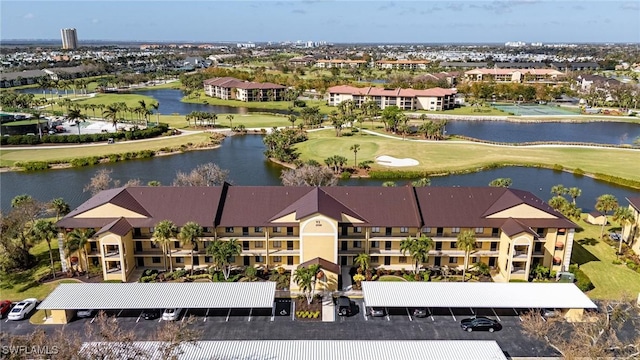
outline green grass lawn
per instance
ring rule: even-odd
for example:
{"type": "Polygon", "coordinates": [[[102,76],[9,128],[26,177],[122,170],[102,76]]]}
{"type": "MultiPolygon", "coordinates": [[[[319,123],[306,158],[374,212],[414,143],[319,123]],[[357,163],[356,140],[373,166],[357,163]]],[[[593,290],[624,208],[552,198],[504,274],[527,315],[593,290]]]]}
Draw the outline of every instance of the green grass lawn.
{"type": "Polygon", "coordinates": [[[459,107],[449,110],[441,111],[429,111],[421,110],[409,111],[412,112],[430,114],[453,115],[485,116],[505,116],[509,115],[505,112],[489,106],[483,106],[478,108],[469,106],[465,106],[459,107]]]}
{"type": "MultiPolygon", "coordinates": [[[[124,94],[98,94],[94,97],[88,99],[75,101],[74,103],[81,104],[98,104],[109,105],[118,102],[123,102],[129,107],[139,107],[139,100],[144,100],[148,106],[149,105],[157,101],[151,97],[137,94],[129,93],[124,94]]],[[[91,110],[88,111],[91,113],[91,110]]]]}
{"type": "Polygon", "coordinates": [[[85,157],[94,156],[103,156],[143,150],[159,150],[167,147],[171,148],[178,147],[183,144],[191,143],[195,144],[208,143],[210,135],[205,133],[197,133],[184,136],[158,138],[157,140],[147,141],[118,142],[110,145],[106,144],[98,146],[82,147],[81,154],[73,151],[68,148],[52,149],[0,150],[0,166],[11,166],[18,161],[61,161],[70,160],[79,156],[85,157]]]}
{"type": "MultiPolygon", "coordinates": [[[[203,90],[199,90],[194,96],[188,97],[184,97],[181,101],[188,103],[193,103],[215,105],[220,105],[236,107],[256,108],[260,109],[281,110],[286,110],[294,104],[290,101],[276,101],[254,102],[245,102],[237,100],[226,100],[210,97],[205,95],[203,90]]],[[[329,107],[324,100],[305,100],[305,102],[307,107],[318,106],[321,114],[328,114],[333,110],[337,111],[337,107],[329,107]]],[[[300,111],[300,108],[296,108],[296,111],[300,111]]]]}
{"type": "Polygon", "coordinates": [[[399,276],[391,275],[384,275],[379,277],[378,281],[387,282],[407,282],[407,280],[399,276]]]}
{"type": "MultiPolygon", "coordinates": [[[[578,224],[585,230],[576,233],[572,255],[572,263],[577,263],[582,270],[591,280],[595,287],[587,294],[594,299],[619,299],[626,295],[635,298],[640,291],[640,273],[634,271],[630,269],[623,264],[617,265],[612,263],[616,258],[616,254],[617,248],[611,246],[603,241],[599,240],[600,236],[601,226],[592,225],[582,221],[578,224]]],[[[620,228],[616,225],[605,227],[605,235],[612,228],[620,228]]]]}
{"type": "Polygon", "coordinates": [[[366,160],[375,160],[376,156],[387,155],[399,158],[413,158],[419,161],[419,166],[396,168],[389,168],[375,164],[371,165],[374,170],[423,171],[451,171],[480,168],[491,164],[542,165],[551,167],[555,164],[559,164],[568,169],[580,168],[587,173],[603,173],[634,180],[640,181],[640,173],[628,165],[640,163],[640,152],[631,150],[602,148],[542,147],[515,147],[493,146],[475,143],[443,141],[439,142],[426,142],[404,141],[400,138],[392,139],[359,133],[352,136],[336,137],[333,130],[328,130],[309,133],[309,140],[296,145],[303,161],[313,159],[321,163],[327,158],[334,155],[346,156],[349,160],[349,166],[353,165],[353,153],[349,148],[354,144],[360,144],[361,148],[357,155],[359,162],[366,160]]]}

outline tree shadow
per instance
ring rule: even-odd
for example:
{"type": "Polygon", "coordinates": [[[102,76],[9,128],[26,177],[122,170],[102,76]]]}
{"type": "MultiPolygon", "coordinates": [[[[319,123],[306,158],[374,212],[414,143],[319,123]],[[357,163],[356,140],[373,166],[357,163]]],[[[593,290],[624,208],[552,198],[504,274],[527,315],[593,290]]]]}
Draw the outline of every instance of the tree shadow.
{"type": "Polygon", "coordinates": [[[584,238],[586,239],[581,239],[576,242],[580,244],[581,245],[585,245],[594,246],[599,243],[599,241],[593,238],[584,238]]]}
{"type": "MultiPolygon", "coordinates": [[[[599,261],[601,260],[590,252],[581,244],[582,240],[574,243],[574,246],[572,252],[572,262],[577,264],[580,266],[586,263],[593,261],[599,261]]],[[[584,239],[587,240],[589,239],[584,239]]]]}

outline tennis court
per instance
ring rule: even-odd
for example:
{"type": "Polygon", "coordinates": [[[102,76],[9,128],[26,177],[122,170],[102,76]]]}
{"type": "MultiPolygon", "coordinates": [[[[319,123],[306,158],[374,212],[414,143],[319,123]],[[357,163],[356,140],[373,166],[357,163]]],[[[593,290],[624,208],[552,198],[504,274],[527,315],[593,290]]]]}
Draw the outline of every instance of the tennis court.
{"type": "Polygon", "coordinates": [[[501,110],[507,113],[511,113],[515,115],[522,115],[526,116],[537,115],[576,115],[577,113],[570,110],[555,106],[532,104],[523,105],[513,104],[506,105],[498,104],[494,104],[493,107],[497,109],[501,110]]]}

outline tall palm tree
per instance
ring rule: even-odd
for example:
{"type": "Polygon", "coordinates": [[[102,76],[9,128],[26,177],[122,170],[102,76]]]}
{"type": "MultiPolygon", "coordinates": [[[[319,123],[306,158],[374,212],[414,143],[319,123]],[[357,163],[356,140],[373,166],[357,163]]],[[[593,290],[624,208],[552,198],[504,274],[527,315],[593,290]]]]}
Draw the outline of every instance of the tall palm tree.
{"type": "Polygon", "coordinates": [[[353,144],[350,148],[351,152],[352,150],[354,154],[354,167],[358,166],[357,165],[357,153],[360,149],[360,145],[358,144],[353,144]]]}
{"type": "Polygon", "coordinates": [[[572,187],[568,189],[567,188],[567,193],[572,199],[573,204],[574,204],[575,206],[577,197],[581,196],[581,189],[577,187],[572,187]]]}
{"type": "MultiPolygon", "coordinates": [[[[615,221],[619,223],[622,229],[628,224],[631,224],[634,220],[634,214],[629,208],[625,207],[618,207],[615,211],[612,218],[615,221]]],[[[620,236],[619,244],[619,248],[617,254],[618,257],[622,252],[622,236],[620,236]]]]}
{"type": "Polygon", "coordinates": [[[566,194],[567,194],[568,190],[565,186],[561,184],[557,184],[551,188],[551,193],[556,195],[557,196],[562,196],[566,194]]]}
{"type": "Polygon", "coordinates": [[[53,222],[44,219],[40,219],[35,222],[32,228],[32,235],[36,241],[43,241],[43,240],[47,242],[50,257],[51,271],[52,276],[55,280],[55,270],[53,253],[51,245],[51,240],[56,237],[58,231],[53,222]]]}
{"type": "Polygon", "coordinates": [[[209,245],[206,250],[207,254],[212,256],[217,264],[222,270],[225,280],[228,280],[230,273],[231,268],[230,264],[231,258],[237,256],[241,253],[242,247],[237,239],[231,239],[227,241],[222,241],[218,240],[209,245]]]}
{"type": "Polygon", "coordinates": [[[151,103],[151,107],[155,113],[157,117],[157,123],[155,124],[159,124],[159,114],[160,116],[159,109],[160,104],[159,102],[158,102],[151,103]]]}
{"type": "Polygon", "coordinates": [[[70,208],[69,204],[65,202],[63,198],[56,198],[51,201],[50,205],[50,209],[54,211],[56,215],[56,222],[58,221],[61,215],[65,215],[69,213],[70,212],[70,208]]]}
{"type": "Polygon", "coordinates": [[[295,270],[293,274],[293,280],[303,292],[305,294],[308,304],[311,304],[315,290],[315,286],[318,273],[320,269],[318,264],[313,264],[306,268],[304,267],[300,267],[295,270]]]}
{"type": "Polygon", "coordinates": [[[114,103],[115,104],[109,104],[105,109],[102,114],[105,120],[111,120],[113,127],[114,125],[114,129],[117,129],[119,107],[114,103]]]}
{"type": "Polygon", "coordinates": [[[354,263],[356,264],[364,271],[368,270],[370,266],[370,255],[366,253],[361,253],[354,259],[354,263]]]}
{"type": "Polygon", "coordinates": [[[421,265],[427,262],[428,258],[428,254],[433,246],[433,240],[429,237],[423,235],[418,238],[413,238],[410,236],[400,242],[400,249],[403,255],[409,254],[413,258],[414,268],[414,273],[417,274],[421,265]]]}
{"type": "Polygon", "coordinates": [[[474,231],[464,231],[457,236],[457,247],[459,250],[463,250],[465,254],[464,259],[463,277],[463,281],[466,281],[466,272],[468,268],[469,257],[471,252],[476,249],[476,237],[474,231]]]}
{"type": "Polygon", "coordinates": [[[68,112],[67,116],[71,121],[75,121],[76,124],[78,129],[78,135],[81,135],[80,123],[84,121],[85,118],[86,120],[86,115],[82,114],[82,112],[77,108],[71,108],[68,112]]]}
{"type": "MultiPolygon", "coordinates": [[[[163,253],[164,262],[164,266],[165,272],[167,269],[167,258],[170,254],[170,245],[177,233],[177,227],[172,221],[168,220],[161,220],[155,227],[153,235],[153,241],[157,243],[161,246],[163,253]]],[[[170,271],[173,271],[172,266],[172,262],[170,259],[170,271]]]]}
{"type": "Polygon", "coordinates": [[[190,274],[193,275],[194,265],[194,255],[198,245],[199,240],[203,233],[203,228],[198,224],[194,222],[187,222],[181,229],[177,237],[181,240],[182,244],[190,244],[192,248],[191,253],[191,269],[190,274]]]}
{"type": "Polygon", "coordinates": [[[617,199],[614,195],[608,194],[604,194],[598,197],[595,205],[595,209],[605,215],[605,219],[602,225],[601,230],[600,238],[602,238],[604,234],[604,229],[607,223],[607,214],[617,209],[619,205],[617,199]]]}
{"type": "Polygon", "coordinates": [[[77,249],[81,254],[81,258],[83,258],[85,262],[84,271],[85,269],[87,280],[89,277],[89,269],[88,258],[86,250],[86,246],[89,242],[92,237],[95,233],[94,229],[75,229],[67,234],[67,245],[68,249],[77,249]]]}
{"type": "Polygon", "coordinates": [[[230,114],[226,116],[226,119],[229,120],[230,124],[230,128],[233,129],[233,125],[232,124],[234,117],[234,115],[230,114]]]}

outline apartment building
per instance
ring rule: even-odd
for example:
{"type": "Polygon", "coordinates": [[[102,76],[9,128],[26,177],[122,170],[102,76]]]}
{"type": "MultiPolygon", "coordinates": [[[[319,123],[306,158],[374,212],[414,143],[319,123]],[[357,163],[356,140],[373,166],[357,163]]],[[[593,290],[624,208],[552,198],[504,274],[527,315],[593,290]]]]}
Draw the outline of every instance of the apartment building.
{"type": "Polygon", "coordinates": [[[246,102],[259,101],[285,101],[286,87],[282,85],[270,83],[263,83],[244,81],[231,77],[223,77],[210,79],[203,81],[205,95],[225,100],[237,100],[246,102]]]}
{"type": "Polygon", "coordinates": [[[635,253],[640,255],[640,196],[636,197],[631,197],[626,199],[629,203],[629,208],[633,215],[633,221],[625,225],[622,230],[622,238],[632,249],[635,253]]]}
{"type": "Polygon", "coordinates": [[[77,32],[75,28],[65,28],[60,30],[61,34],[62,46],[63,49],[74,50],[72,49],[77,49],[78,45],[78,43],[77,32]]]}
{"type": "Polygon", "coordinates": [[[315,66],[319,68],[363,68],[367,66],[367,61],[363,60],[336,59],[331,59],[329,60],[316,60],[315,66]]]}
{"type": "Polygon", "coordinates": [[[471,70],[465,72],[465,79],[469,81],[486,81],[505,82],[528,83],[536,82],[541,83],[554,83],[560,81],[564,77],[564,73],[560,71],[552,69],[520,69],[498,68],[481,68],[477,69],[471,70]]]}
{"type": "Polygon", "coordinates": [[[331,87],[327,90],[328,96],[328,105],[335,106],[346,100],[353,100],[358,107],[368,101],[375,101],[381,110],[389,106],[397,106],[403,110],[417,110],[419,109],[437,111],[452,109],[455,107],[455,102],[456,90],[452,89],[434,88],[422,90],[395,88],[397,89],[387,89],[375,87],[368,87],[360,88],[344,85],[331,87]]]}
{"type": "Polygon", "coordinates": [[[384,70],[388,69],[403,70],[426,70],[428,66],[429,62],[428,60],[381,60],[376,62],[376,68],[384,70]]]}
{"type": "Polygon", "coordinates": [[[171,220],[179,227],[190,221],[200,224],[205,232],[195,246],[181,243],[177,238],[172,241],[167,259],[174,268],[209,267],[215,263],[205,250],[211,242],[235,239],[243,246],[240,255],[231,260],[234,266],[281,267],[291,270],[304,263],[324,263],[336,268],[352,266],[358,254],[369,253],[372,267],[392,269],[412,268],[412,258],[400,250],[400,242],[408,237],[430,236],[435,243],[426,266],[462,267],[464,262],[463,252],[457,249],[456,238],[459,233],[470,230],[476,234],[477,248],[471,255],[471,263],[482,261],[497,270],[504,280],[526,279],[531,268],[538,263],[558,271],[568,269],[576,225],[529,192],[515,189],[483,187],[327,187],[237,186],[225,185],[215,187],[124,187],[103,191],[78,207],[58,222],[62,232],[67,233],[77,228],[92,228],[97,232],[86,247],[88,262],[102,267],[104,280],[127,280],[135,268],[160,268],[164,266],[163,253],[153,237],[154,228],[161,220],[171,220]]]}

